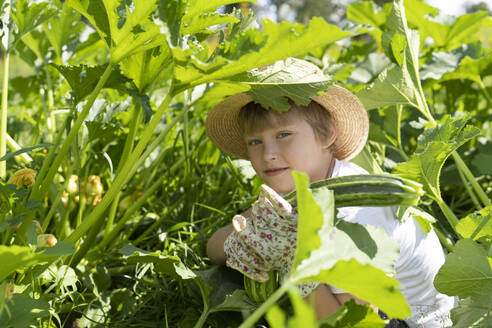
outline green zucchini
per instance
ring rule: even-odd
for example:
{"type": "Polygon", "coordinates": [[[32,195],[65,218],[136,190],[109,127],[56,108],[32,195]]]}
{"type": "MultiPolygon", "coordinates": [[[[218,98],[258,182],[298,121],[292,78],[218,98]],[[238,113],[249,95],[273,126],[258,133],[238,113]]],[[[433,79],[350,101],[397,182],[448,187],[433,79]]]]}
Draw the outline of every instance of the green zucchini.
{"type": "MultiPolygon", "coordinates": [[[[334,191],[335,203],[335,207],[358,206],[390,206],[394,205],[411,206],[417,205],[420,197],[424,194],[422,185],[414,181],[387,174],[375,174],[371,175],[354,175],[331,178],[310,184],[310,189],[314,192],[318,189],[323,188],[327,188],[334,191]]],[[[296,192],[294,191],[283,197],[295,207],[296,205],[296,192]]]]}
{"type": "Polygon", "coordinates": [[[270,295],[274,293],[278,286],[278,275],[276,271],[273,270],[269,272],[269,280],[265,282],[259,282],[252,279],[244,275],[244,285],[246,293],[249,297],[252,300],[258,304],[260,304],[270,297],[270,295]]]}

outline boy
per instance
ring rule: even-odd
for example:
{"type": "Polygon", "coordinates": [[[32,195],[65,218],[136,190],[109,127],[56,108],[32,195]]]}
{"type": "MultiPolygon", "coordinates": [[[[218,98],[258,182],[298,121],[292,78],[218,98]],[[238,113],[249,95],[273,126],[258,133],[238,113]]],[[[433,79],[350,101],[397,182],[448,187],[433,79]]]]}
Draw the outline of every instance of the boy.
{"type": "MultiPolygon", "coordinates": [[[[236,94],[224,100],[209,112],[206,123],[206,131],[211,140],[225,152],[250,161],[257,174],[267,185],[280,194],[292,191],[295,187],[291,173],[294,169],[308,174],[311,183],[331,177],[368,173],[358,166],[347,161],[355,156],[364,146],[368,135],[369,123],[366,111],[357,97],[342,87],[332,86],[323,94],[312,97],[308,106],[297,106],[292,101],[289,112],[280,114],[273,110],[267,110],[255,103],[250,95],[236,94]]],[[[425,234],[412,218],[402,222],[397,222],[392,207],[347,207],[339,209],[337,217],[347,221],[383,227],[390,237],[400,245],[400,256],[395,265],[396,277],[402,286],[402,291],[412,310],[412,317],[405,321],[411,327],[443,327],[449,325],[449,311],[455,302],[453,298],[437,292],[433,285],[433,279],[444,260],[443,251],[434,232],[425,234]]],[[[260,275],[264,266],[247,260],[234,248],[240,244],[231,224],[214,233],[207,245],[207,252],[211,261],[218,264],[226,264],[244,273],[255,271],[260,275]]],[[[355,297],[335,287],[319,284],[305,300],[313,300],[318,319],[325,317],[333,313],[345,302],[355,297]]],[[[323,75],[316,66],[301,60],[290,58],[283,63],[309,75],[314,71],[323,75]]],[[[247,222],[251,217],[251,209],[241,216],[247,222]]],[[[262,231],[268,237],[276,234],[273,228],[270,233],[262,231]]],[[[256,244],[245,247],[253,249],[258,248],[256,244]]],[[[261,259],[268,262],[266,258],[260,254],[261,259]]]]}

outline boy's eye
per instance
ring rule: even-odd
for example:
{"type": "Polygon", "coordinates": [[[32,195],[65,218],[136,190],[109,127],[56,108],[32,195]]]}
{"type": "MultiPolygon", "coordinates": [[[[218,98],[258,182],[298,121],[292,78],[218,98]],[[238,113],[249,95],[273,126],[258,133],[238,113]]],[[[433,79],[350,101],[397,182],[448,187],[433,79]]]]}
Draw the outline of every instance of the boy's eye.
{"type": "Polygon", "coordinates": [[[277,137],[280,138],[284,138],[291,135],[291,133],[289,132],[282,132],[278,133],[277,137]]]}
{"type": "Polygon", "coordinates": [[[261,144],[261,141],[257,139],[252,139],[254,140],[249,140],[247,143],[248,146],[252,146],[261,144]]]}

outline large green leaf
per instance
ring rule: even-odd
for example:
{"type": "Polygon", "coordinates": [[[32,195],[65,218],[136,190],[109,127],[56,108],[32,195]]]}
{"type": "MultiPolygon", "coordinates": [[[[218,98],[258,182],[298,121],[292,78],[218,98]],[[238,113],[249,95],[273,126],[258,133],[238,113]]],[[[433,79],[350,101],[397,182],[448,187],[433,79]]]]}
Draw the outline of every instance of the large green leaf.
{"type": "MultiPolygon", "coordinates": [[[[464,58],[468,56],[472,59],[478,59],[482,54],[482,50],[480,45],[471,43],[472,44],[465,44],[460,47],[448,52],[434,52],[431,54],[431,58],[424,63],[420,71],[420,75],[423,80],[430,79],[439,80],[444,75],[449,72],[455,72],[458,68],[464,58]]],[[[465,75],[461,77],[456,78],[466,78],[465,75]]],[[[473,74],[475,70],[469,73],[473,74]]],[[[479,68],[485,68],[484,66],[479,68]]]]}
{"type": "Polygon", "coordinates": [[[237,93],[246,92],[250,90],[250,86],[246,84],[231,83],[225,82],[219,82],[215,83],[205,91],[203,95],[195,104],[195,108],[202,108],[206,110],[211,108],[223,100],[227,97],[233,95],[237,93]]]}
{"type": "Polygon", "coordinates": [[[451,310],[451,317],[453,324],[453,328],[488,328],[492,327],[492,295],[486,295],[476,298],[470,297],[460,300],[457,307],[451,310]]]}
{"type": "Polygon", "coordinates": [[[381,319],[377,313],[373,311],[371,307],[356,304],[354,300],[350,300],[344,304],[338,311],[326,318],[320,321],[320,328],[341,328],[345,327],[362,328],[382,328],[386,325],[385,321],[381,319]]]}
{"type": "Polygon", "coordinates": [[[288,321],[288,327],[291,328],[299,327],[314,328],[318,326],[316,322],[316,314],[314,308],[308,305],[306,301],[302,299],[298,292],[295,289],[291,288],[288,291],[289,296],[294,312],[294,316],[290,317],[288,321]]]}
{"type": "Polygon", "coordinates": [[[158,78],[162,78],[162,80],[166,81],[171,77],[172,67],[172,58],[170,48],[164,43],[162,46],[142,52],[133,55],[125,58],[121,63],[122,72],[128,77],[132,79],[140,93],[144,93],[158,78]],[[163,71],[169,71],[169,73],[164,76],[162,76],[163,71]]]}
{"type": "Polygon", "coordinates": [[[60,14],[52,17],[48,21],[43,24],[43,30],[46,36],[46,38],[54,49],[56,56],[56,64],[63,64],[63,49],[73,39],[77,37],[84,27],[84,23],[80,19],[80,15],[76,12],[64,2],[60,14]]]}
{"type": "MultiPolygon", "coordinates": [[[[75,103],[79,102],[84,98],[90,94],[98,82],[106,67],[105,65],[91,67],[83,65],[79,66],[61,66],[54,64],[52,64],[65,78],[71,87],[75,102],[75,103]]],[[[122,74],[117,68],[112,71],[110,76],[104,86],[104,88],[111,88],[123,91],[126,91],[127,88],[125,84],[130,80],[122,74]]]]}
{"type": "MultiPolygon", "coordinates": [[[[487,13],[483,11],[479,11],[471,14],[465,14],[460,16],[451,24],[442,24],[438,22],[432,21],[425,17],[420,16],[409,17],[409,22],[416,25],[419,29],[419,31],[423,31],[424,33],[423,37],[430,36],[435,42],[435,47],[444,50],[451,50],[471,41],[476,40],[476,34],[486,21],[488,17],[487,13]]],[[[416,3],[416,0],[411,1],[416,3]]],[[[406,8],[413,8],[411,6],[406,8]]]]}
{"type": "Polygon", "coordinates": [[[480,130],[472,126],[465,126],[468,118],[466,117],[452,118],[446,115],[436,127],[425,130],[423,134],[419,136],[417,149],[408,161],[397,165],[393,170],[394,173],[400,176],[414,180],[424,185],[424,189],[430,197],[437,199],[441,198],[439,183],[439,178],[442,166],[451,153],[463,144],[476,136],[480,134],[480,130]]]}
{"type": "Polygon", "coordinates": [[[292,65],[293,59],[289,58],[283,61],[279,61],[265,68],[255,69],[239,75],[232,77],[231,80],[243,84],[250,85],[250,90],[246,92],[254,98],[256,103],[260,103],[265,108],[271,108],[281,112],[287,111],[291,106],[289,103],[289,99],[293,101],[298,105],[307,105],[311,102],[311,97],[325,91],[332,83],[331,77],[318,74],[316,69],[309,72],[299,70],[296,66],[292,65]]]}
{"type": "Polygon", "coordinates": [[[482,85],[482,78],[492,74],[492,53],[478,59],[473,59],[467,56],[459,63],[458,67],[454,71],[445,73],[440,79],[441,83],[443,81],[458,79],[467,79],[476,82],[480,85],[482,85]]]}
{"type": "Polygon", "coordinates": [[[11,8],[11,18],[15,23],[17,29],[14,34],[14,38],[9,41],[11,47],[26,34],[31,32],[38,26],[58,13],[57,8],[52,3],[52,1],[45,1],[18,0],[11,8]]]}
{"type": "Polygon", "coordinates": [[[160,34],[160,27],[153,22],[151,18],[152,14],[156,11],[157,5],[155,1],[135,1],[130,4],[116,0],[68,0],[68,5],[72,7],[86,17],[97,30],[101,38],[105,40],[110,51],[111,61],[116,64],[126,57],[138,52],[154,48],[166,42],[165,34],[160,34]]]}
{"type": "Polygon", "coordinates": [[[470,238],[476,240],[486,236],[490,240],[492,240],[492,206],[488,206],[475,213],[473,213],[460,220],[456,227],[456,231],[464,238],[470,238]]]}
{"type": "Polygon", "coordinates": [[[317,232],[322,228],[324,223],[328,225],[328,229],[333,226],[334,214],[334,199],[333,192],[325,194],[325,198],[323,204],[325,206],[331,206],[331,208],[325,208],[327,215],[331,215],[325,223],[323,213],[321,208],[315,200],[311,192],[309,192],[309,178],[304,174],[299,174],[294,171],[293,176],[296,185],[297,201],[298,205],[299,221],[297,229],[297,235],[298,241],[296,249],[295,256],[293,263],[293,268],[298,267],[304,260],[309,258],[311,251],[318,249],[322,246],[322,242],[317,232]],[[314,218],[309,222],[312,224],[300,224],[302,218],[314,218]]]}
{"type": "Polygon", "coordinates": [[[11,299],[7,299],[5,302],[5,308],[0,313],[0,321],[2,327],[23,328],[30,327],[38,325],[38,320],[49,315],[50,306],[48,302],[42,299],[35,299],[23,294],[14,294],[11,299]]]}
{"type": "Polygon", "coordinates": [[[347,6],[347,18],[361,24],[367,24],[373,27],[373,29],[368,31],[374,38],[380,44],[382,34],[383,26],[386,21],[388,15],[391,8],[390,4],[384,6],[382,11],[373,1],[359,1],[351,4],[347,6]]]}
{"type": "Polygon", "coordinates": [[[175,278],[184,280],[193,279],[197,276],[192,271],[184,266],[179,257],[164,255],[159,251],[149,252],[139,249],[131,245],[127,245],[120,249],[120,252],[128,263],[153,263],[156,271],[163,274],[169,275],[175,278]]]}
{"type": "Polygon", "coordinates": [[[74,246],[70,243],[60,243],[60,245],[52,247],[54,249],[49,248],[40,252],[35,252],[29,247],[13,245],[11,246],[0,246],[0,262],[4,264],[0,267],[0,282],[1,282],[12,273],[17,270],[24,269],[29,266],[48,261],[54,258],[58,258],[60,256],[69,255],[74,252],[74,246]]]}
{"type": "Polygon", "coordinates": [[[461,298],[472,297],[482,297],[492,295],[492,269],[487,257],[487,252],[479,245],[475,242],[469,239],[463,239],[458,241],[452,253],[447,255],[445,263],[441,268],[435,278],[434,283],[437,290],[448,295],[455,295],[461,298]]]}
{"type": "Polygon", "coordinates": [[[368,110],[385,106],[390,106],[398,104],[403,104],[412,106],[418,108],[418,102],[417,97],[419,97],[411,77],[406,68],[406,63],[403,63],[402,67],[395,66],[380,73],[374,84],[369,87],[358,92],[357,95],[364,105],[368,110]]]}
{"type": "Polygon", "coordinates": [[[370,81],[376,77],[386,69],[391,64],[387,57],[383,54],[379,53],[370,53],[361,63],[357,63],[349,78],[348,77],[348,82],[352,84],[359,84],[366,83],[370,81]]]}
{"type": "Polygon", "coordinates": [[[179,58],[180,62],[175,68],[175,78],[178,82],[177,90],[186,89],[196,85],[208,82],[227,79],[233,76],[251,69],[267,65],[287,57],[299,56],[317,48],[327,45],[344,38],[354,35],[354,33],[342,30],[336,26],[328,24],[322,18],[313,18],[307,27],[296,23],[284,22],[277,24],[267,20],[263,22],[263,32],[252,29],[239,33],[230,43],[226,43],[227,49],[227,60],[223,57],[216,57],[214,61],[207,63],[201,61],[194,57],[193,52],[184,53],[180,49],[173,50],[175,57],[179,58]]]}
{"type": "MultiPolygon", "coordinates": [[[[191,19],[197,15],[204,13],[210,12],[216,10],[218,7],[233,3],[242,2],[237,0],[195,0],[193,1],[189,1],[186,13],[183,20],[191,19]]],[[[248,0],[244,2],[256,3],[256,0],[248,0]]]]}
{"type": "Polygon", "coordinates": [[[34,253],[31,248],[27,247],[14,245],[10,246],[5,246],[1,245],[0,248],[0,262],[4,264],[0,267],[0,282],[2,282],[8,275],[17,270],[25,267],[31,265],[35,264],[39,262],[38,254],[34,253]]]}
{"type": "Polygon", "coordinates": [[[183,20],[183,25],[181,28],[181,33],[186,34],[193,34],[201,32],[208,27],[220,24],[231,23],[235,23],[239,22],[239,19],[231,15],[227,15],[216,13],[204,13],[191,17],[187,16],[188,20],[183,20]]]}
{"type": "Polygon", "coordinates": [[[410,310],[403,295],[397,289],[399,283],[393,278],[386,275],[394,271],[393,266],[399,255],[399,248],[397,243],[390,239],[383,229],[370,226],[364,226],[347,222],[339,222],[333,227],[334,207],[332,193],[319,194],[315,197],[311,196],[307,186],[308,177],[304,174],[293,173],[296,184],[296,190],[298,197],[298,241],[293,268],[289,278],[295,282],[316,281],[326,283],[343,289],[349,293],[366,301],[378,307],[390,316],[401,318],[410,316],[410,310]]]}

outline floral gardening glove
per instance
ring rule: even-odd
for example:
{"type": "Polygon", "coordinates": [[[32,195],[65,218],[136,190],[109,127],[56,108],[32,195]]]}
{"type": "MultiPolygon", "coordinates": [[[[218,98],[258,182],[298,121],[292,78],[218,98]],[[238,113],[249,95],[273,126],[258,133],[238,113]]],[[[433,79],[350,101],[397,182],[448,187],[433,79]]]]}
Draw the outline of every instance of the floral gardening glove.
{"type": "MultiPolygon", "coordinates": [[[[268,272],[272,270],[278,271],[282,280],[289,276],[294,257],[297,240],[297,214],[294,208],[271,188],[262,184],[259,198],[252,206],[252,219],[247,219],[241,215],[234,216],[233,221],[234,231],[227,238],[224,245],[227,266],[234,268],[250,278],[260,282],[269,281],[268,272]]],[[[307,296],[319,283],[303,283],[298,285],[302,296],[307,296]]]]}

